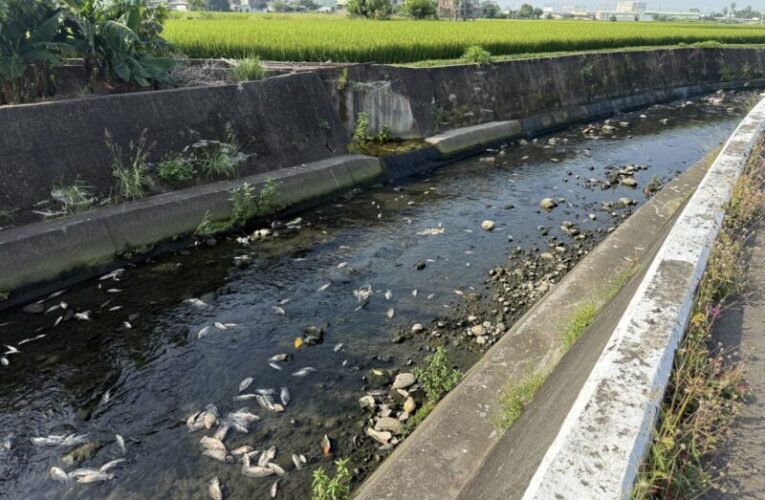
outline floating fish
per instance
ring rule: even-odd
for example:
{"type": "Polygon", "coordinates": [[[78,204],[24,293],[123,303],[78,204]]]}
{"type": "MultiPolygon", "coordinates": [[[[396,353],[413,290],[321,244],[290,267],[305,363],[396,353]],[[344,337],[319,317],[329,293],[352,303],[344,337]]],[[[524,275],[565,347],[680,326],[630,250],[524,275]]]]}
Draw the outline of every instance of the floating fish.
{"type": "Polygon", "coordinates": [[[288,405],[291,400],[291,395],[287,387],[282,387],[280,391],[280,399],[282,403],[285,407],[288,405]]]}
{"type": "Polygon", "coordinates": [[[214,325],[216,328],[223,331],[228,330],[228,327],[224,324],[220,322],[215,322],[214,325]]]}
{"type": "Polygon", "coordinates": [[[319,287],[317,291],[321,292],[326,290],[326,289],[330,287],[331,283],[326,283],[328,284],[325,284],[320,287],[319,287]]]}
{"type": "Polygon", "coordinates": [[[270,494],[271,498],[276,498],[278,487],[279,480],[276,480],[273,484],[270,489],[270,494]]]}
{"type": "Polygon", "coordinates": [[[259,388],[254,391],[258,394],[265,395],[265,396],[274,395],[276,394],[276,390],[272,388],[259,388]]]}
{"type": "Polygon", "coordinates": [[[252,466],[244,466],[242,469],[242,474],[249,477],[256,478],[261,478],[269,476],[274,474],[274,470],[270,467],[252,466]]]}
{"type": "Polygon", "coordinates": [[[286,472],[282,467],[275,463],[269,463],[268,465],[275,473],[277,475],[281,477],[285,475],[287,473],[286,472]]]}
{"type": "Polygon", "coordinates": [[[293,453],[291,456],[292,461],[297,471],[302,469],[302,465],[305,463],[305,459],[301,460],[301,455],[300,455],[293,453]]]}
{"type": "Polygon", "coordinates": [[[63,315],[60,315],[55,321],[53,325],[55,327],[59,325],[63,320],[63,315]]]}
{"type": "Polygon", "coordinates": [[[248,445],[243,445],[231,451],[232,456],[240,456],[251,452],[254,450],[252,446],[248,445]]]}
{"type": "Polygon", "coordinates": [[[84,469],[78,469],[70,473],[69,476],[82,484],[87,484],[109,480],[113,479],[115,475],[106,473],[96,469],[82,468],[84,469]]]}
{"type": "Polygon", "coordinates": [[[191,304],[193,306],[198,308],[202,308],[209,307],[209,305],[203,301],[197,298],[190,298],[183,301],[185,303],[191,304]]]}
{"type": "Polygon", "coordinates": [[[121,450],[124,455],[126,452],[126,447],[124,438],[120,435],[116,433],[115,438],[117,444],[121,450]]]}
{"type": "Polygon", "coordinates": [[[343,346],[345,344],[341,343],[338,343],[333,347],[333,351],[336,352],[340,350],[343,346]]]}
{"type": "Polygon", "coordinates": [[[417,232],[417,235],[425,236],[430,235],[437,235],[444,234],[444,228],[440,227],[441,228],[429,228],[422,231],[417,232]]]}
{"type": "Polygon", "coordinates": [[[386,312],[386,316],[390,319],[391,319],[395,316],[395,312],[394,308],[389,308],[386,312]]]}
{"type": "Polygon", "coordinates": [[[245,401],[249,400],[256,399],[258,395],[256,394],[246,393],[248,394],[241,394],[237,396],[234,397],[234,400],[239,401],[245,401]]]}
{"type": "Polygon", "coordinates": [[[312,367],[305,367],[293,373],[292,376],[301,377],[303,377],[311,373],[316,371],[316,369],[312,367]]]}
{"type": "Polygon", "coordinates": [[[276,454],[276,448],[277,447],[273,446],[262,452],[258,460],[258,466],[266,466],[275,458],[276,454]]]}
{"type": "Polygon", "coordinates": [[[208,485],[208,493],[210,497],[214,500],[223,500],[223,495],[220,483],[218,477],[213,477],[215,478],[211,479],[208,485]]]}
{"type": "Polygon", "coordinates": [[[31,342],[39,340],[45,337],[47,335],[43,334],[41,334],[34,337],[24,339],[18,342],[17,345],[22,345],[31,342]]]}
{"type": "Polygon", "coordinates": [[[362,287],[353,291],[353,294],[357,299],[359,303],[366,301],[373,293],[371,285],[367,285],[364,287],[362,287]]]}
{"type": "Polygon", "coordinates": [[[341,269],[347,267],[348,263],[346,262],[342,262],[337,265],[338,270],[339,269],[341,269]]]}
{"type": "Polygon", "coordinates": [[[269,358],[268,361],[275,362],[282,362],[287,360],[289,356],[289,355],[285,353],[279,353],[269,358]]]}
{"type": "Polygon", "coordinates": [[[386,300],[390,300],[393,298],[393,294],[390,290],[386,290],[384,296],[386,300]]]}
{"type": "Polygon", "coordinates": [[[223,441],[225,438],[230,428],[230,426],[226,424],[221,424],[218,428],[214,434],[213,437],[218,440],[223,441]]]}
{"type": "Polygon", "coordinates": [[[112,294],[117,294],[122,292],[122,290],[117,288],[109,288],[111,289],[107,289],[106,292],[112,294]]]}
{"type": "Polygon", "coordinates": [[[239,392],[241,392],[248,388],[252,383],[254,381],[253,377],[247,377],[240,382],[239,387],[239,392]]]}
{"type": "Polygon", "coordinates": [[[227,454],[225,450],[215,449],[205,449],[202,455],[212,458],[220,462],[229,463],[233,462],[233,457],[227,454]]]}
{"type": "Polygon", "coordinates": [[[286,311],[281,307],[277,306],[273,306],[273,308],[272,308],[276,314],[281,315],[285,315],[286,313],[286,311]]]}
{"type": "Polygon", "coordinates": [[[107,404],[110,400],[110,390],[107,390],[103,395],[101,399],[101,404],[107,404]]]}
{"type": "Polygon", "coordinates": [[[80,320],[86,321],[90,321],[91,320],[90,315],[90,311],[85,311],[81,312],[75,313],[74,317],[80,320]]]}
{"type": "Polygon", "coordinates": [[[200,442],[205,449],[212,450],[221,450],[226,451],[226,447],[222,441],[218,439],[213,437],[203,436],[200,441],[200,442]]]}
{"type": "Polygon", "coordinates": [[[208,334],[210,329],[210,326],[208,325],[199,330],[199,331],[197,334],[197,338],[200,339],[208,334]]]}
{"type": "Polygon", "coordinates": [[[291,299],[290,298],[286,298],[279,301],[279,305],[285,305],[291,301],[291,299]]]}
{"type": "Polygon", "coordinates": [[[268,362],[269,366],[278,371],[282,371],[283,369],[282,367],[277,364],[273,362],[268,362]]]}
{"type": "Polygon", "coordinates": [[[100,467],[99,471],[104,473],[115,466],[120,464],[126,462],[126,459],[122,458],[118,459],[116,459],[109,462],[108,462],[100,467]]]}
{"type": "Polygon", "coordinates": [[[36,446],[73,446],[86,443],[88,439],[88,434],[71,434],[67,435],[50,435],[46,437],[34,437],[29,440],[36,446]]]}
{"type": "Polygon", "coordinates": [[[68,483],[71,479],[67,473],[62,469],[58,467],[54,466],[50,468],[49,473],[52,479],[61,482],[68,483]]]}
{"type": "Polygon", "coordinates": [[[0,365],[4,366],[8,366],[9,364],[9,360],[5,357],[0,357],[0,365]]]}
{"type": "Polygon", "coordinates": [[[67,291],[66,289],[62,289],[52,293],[48,296],[46,300],[49,300],[58,297],[63,294],[67,291]]]}
{"type": "Polygon", "coordinates": [[[331,455],[332,451],[331,442],[328,436],[325,434],[322,439],[321,442],[322,451],[324,456],[326,457],[331,455]]]}
{"type": "Polygon", "coordinates": [[[4,347],[8,350],[3,354],[8,355],[13,354],[17,354],[22,352],[15,347],[10,345],[4,345],[4,347]]]}
{"type": "Polygon", "coordinates": [[[122,306],[113,306],[108,309],[109,312],[115,312],[120,310],[124,307],[122,306]]]}
{"type": "Polygon", "coordinates": [[[100,281],[111,279],[118,281],[124,272],[124,268],[119,268],[107,274],[100,277],[99,280],[100,281]]]}
{"type": "Polygon", "coordinates": [[[416,297],[418,293],[418,290],[417,289],[413,289],[411,293],[413,297],[416,297]]]}

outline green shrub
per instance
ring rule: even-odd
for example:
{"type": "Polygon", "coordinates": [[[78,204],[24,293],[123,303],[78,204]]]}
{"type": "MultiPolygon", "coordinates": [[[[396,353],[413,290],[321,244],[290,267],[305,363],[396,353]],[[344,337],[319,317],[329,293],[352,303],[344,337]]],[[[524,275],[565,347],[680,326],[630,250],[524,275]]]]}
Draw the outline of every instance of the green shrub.
{"type": "Polygon", "coordinates": [[[437,19],[437,10],[436,3],[431,0],[405,0],[403,7],[403,13],[408,17],[419,20],[428,19],[437,19]]]}
{"type": "Polygon", "coordinates": [[[348,147],[348,151],[351,153],[362,153],[366,151],[368,140],[369,142],[369,117],[367,113],[362,112],[357,115],[356,125],[352,135],[351,142],[348,147]]]}
{"type": "Polygon", "coordinates": [[[489,64],[493,62],[493,59],[490,53],[479,46],[469,46],[465,51],[462,57],[462,61],[468,63],[473,63],[481,65],[489,64]]]}
{"type": "Polygon", "coordinates": [[[147,144],[146,129],[144,129],[136,142],[130,141],[127,161],[123,160],[123,149],[116,143],[110,133],[106,131],[106,144],[112,156],[112,172],[116,182],[117,197],[126,200],[136,200],[144,197],[148,194],[147,183],[147,177],[148,167],[147,158],[152,145],[147,144]]]}
{"type": "Polygon", "coordinates": [[[348,0],[348,14],[352,17],[359,17],[378,20],[386,20],[390,18],[393,10],[390,0],[348,0]]]}
{"type": "Polygon", "coordinates": [[[163,181],[173,186],[177,186],[194,179],[196,172],[192,163],[181,155],[177,155],[166,158],[157,164],[157,176],[163,181]]]}
{"type": "Polygon", "coordinates": [[[232,75],[235,80],[240,82],[245,81],[261,80],[265,78],[267,73],[265,68],[258,56],[250,56],[250,57],[237,61],[236,64],[232,70],[232,75]]]}
{"type": "Polygon", "coordinates": [[[331,478],[325,473],[323,469],[316,469],[313,474],[312,493],[312,500],[347,500],[350,495],[350,483],[351,477],[347,465],[349,459],[342,459],[335,462],[336,468],[336,472],[335,476],[331,478]]]}
{"type": "Polygon", "coordinates": [[[415,368],[413,373],[425,390],[429,402],[436,402],[457,385],[462,376],[461,370],[450,368],[445,349],[439,345],[434,353],[426,358],[426,366],[423,368],[415,368]]]}

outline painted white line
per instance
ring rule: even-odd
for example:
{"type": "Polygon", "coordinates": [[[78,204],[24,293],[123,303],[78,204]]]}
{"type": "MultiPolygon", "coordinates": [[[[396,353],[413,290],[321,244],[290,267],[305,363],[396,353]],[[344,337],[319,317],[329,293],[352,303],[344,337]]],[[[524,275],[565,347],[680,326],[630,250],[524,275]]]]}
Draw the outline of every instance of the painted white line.
{"type": "Polygon", "coordinates": [[[650,444],[658,406],[663,396],[672,367],[675,351],[688,323],[696,288],[706,266],[711,247],[719,231],[724,215],[724,207],[757,139],[765,126],[765,98],[751,110],[729,139],[674,225],[642,281],[525,492],[524,500],[561,498],[598,499],[629,498],[640,462],[650,444]]]}

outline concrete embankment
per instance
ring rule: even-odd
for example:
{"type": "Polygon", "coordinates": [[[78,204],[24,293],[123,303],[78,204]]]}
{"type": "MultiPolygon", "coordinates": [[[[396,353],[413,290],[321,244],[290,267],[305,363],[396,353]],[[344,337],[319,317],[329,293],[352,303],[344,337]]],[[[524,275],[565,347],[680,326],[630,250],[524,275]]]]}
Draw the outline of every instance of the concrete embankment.
{"type": "Polygon", "coordinates": [[[135,93],[0,108],[0,122],[5,126],[0,138],[0,211],[5,214],[28,212],[51,195],[51,188],[81,182],[93,188],[96,197],[110,197],[113,188],[112,159],[103,139],[107,131],[126,154],[144,132],[150,162],[178,153],[199,139],[223,140],[233,134],[248,158],[239,179],[156,195],[145,201],[125,204],[0,232],[0,291],[9,292],[58,277],[69,271],[98,266],[134,247],[142,248],[193,230],[207,211],[219,219],[229,213],[228,191],[246,181],[257,186],[269,177],[278,180],[287,205],[304,205],[358,185],[406,176],[471,154],[508,139],[539,134],[583,120],[716,89],[761,85],[762,52],[755,49],[680,49],[570,56],[500,63],[483,67],[474,65],[419,69],[372,65],[363,65],[279,77],[237,85],[135,93]],[[387,126],[396,137],[429,137],[430,148],[385,160],[385,168],[369,157],[361,163],[378,165],[370,170],[354,167],[362,159],[343,156],[357,114],[369,113],[373,131],[387,126]],[[315,192],[293,187],[315,182],[315,192]]]}

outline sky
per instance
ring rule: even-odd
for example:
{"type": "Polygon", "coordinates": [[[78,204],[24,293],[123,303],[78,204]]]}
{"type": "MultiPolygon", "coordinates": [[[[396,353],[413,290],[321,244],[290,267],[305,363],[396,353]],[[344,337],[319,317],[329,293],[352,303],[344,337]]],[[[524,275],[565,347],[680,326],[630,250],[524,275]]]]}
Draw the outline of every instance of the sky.
{"type": "MultiPolygon", "coordinates": [[[[720,12],[724,6],[731,3],[724,0],[641,0],[646,1],[648,10],[679,11],[686,11],[691,8],[695,7],[704,12],[712,10],[713,11],[720,12]]],[[[527,2],[538,7],[543,7],[549,5],[558,5],[562,6],[571,5],[584,5],[593,10],[611,10],[614,8],[616,1],[611,2],[602,0],[535,0],[527,2]]],[[[745,0],[737,0],[737,9],[750,5],[756,10],[765,10],[765,1],[761,0],[754,2],[748,2],[745,0]]],[[[516,0],[502,0],[500,3],[512,8],[517,8],[524,1],[516,0]]]]}

